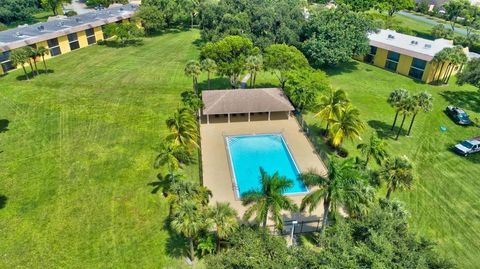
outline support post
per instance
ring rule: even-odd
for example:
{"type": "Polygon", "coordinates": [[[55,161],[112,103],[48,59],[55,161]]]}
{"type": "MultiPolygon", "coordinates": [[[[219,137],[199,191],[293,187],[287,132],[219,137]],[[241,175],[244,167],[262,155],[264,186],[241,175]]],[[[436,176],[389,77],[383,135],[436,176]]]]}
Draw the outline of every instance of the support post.
{"type": "Polygon", "coordinates": [[[228,123],[230,123],[230,113],[228,113],[228,123]]]}
{"type": "Polygon", "coordinates": [[[207,115],[207,124],[209,124],[209,115],[207,115]]]}
{"type": "Polygon", "coordinates": [[[271,112],[269,110],[268,115],[268,121],[270,121],[271,117],[271,112]]]}
{"type": "Polygon", "coordinates": [[[248,122],[250,122],[250,112],[248,112],[248,122]]]}

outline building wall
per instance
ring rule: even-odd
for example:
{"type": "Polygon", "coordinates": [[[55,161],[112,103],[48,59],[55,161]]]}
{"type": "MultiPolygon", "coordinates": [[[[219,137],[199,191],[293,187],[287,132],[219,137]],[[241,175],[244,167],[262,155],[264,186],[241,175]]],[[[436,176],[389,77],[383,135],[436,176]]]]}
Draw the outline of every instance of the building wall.
{"type": "Polygon", "coordinates": [[[87,47],[88,45],[88,44],[85,31],[79,31],[81,32],[77,32],[77,35],[80,48],[87,47]]]}
{"type": "Polygon", "coordinates": [[[377,51],[374,60],[374,65],[378,66],[379,67],[384,68],[385,66],[386,61],[388,53],[388,51],[380,48],[377,48],[377,51]]]}
{"type": "Polygon", "coordinates": [[[70,47],[67,36],[60,36],[59,38],[58,36],[58,41],[62,55],[63,54],[70,52],[70,47]]]}
{"type": "Polygon", "coordinates": [[[410,71],[411,66],[413,59],[412,57],[404,55],[400,55],[399,63],[398,64],[397,69],[397,73],[408,76],[410,71]]]}
{"type": "Polygon", "coordinates": [[[94,29],[95,37],[97,42],[104,39],[103,36],[103,32],[101,27],[95,27],[94,29]]]}

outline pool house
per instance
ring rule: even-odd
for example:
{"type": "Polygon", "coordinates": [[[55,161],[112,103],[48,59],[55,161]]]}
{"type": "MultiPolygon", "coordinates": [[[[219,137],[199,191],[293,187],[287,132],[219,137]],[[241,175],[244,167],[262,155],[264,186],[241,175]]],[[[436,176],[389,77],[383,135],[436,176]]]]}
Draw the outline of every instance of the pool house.
{"type": "Polygon", "coordinates": [[[287,119],[294,108],[281,88],[258,88],[256,89],[241,89],[219,90],[208,90],[202,92],[202,98],[204,105],[202,112],[202,123],[225,123],[247,121],[245,122],[278,119],[287,119]]]}

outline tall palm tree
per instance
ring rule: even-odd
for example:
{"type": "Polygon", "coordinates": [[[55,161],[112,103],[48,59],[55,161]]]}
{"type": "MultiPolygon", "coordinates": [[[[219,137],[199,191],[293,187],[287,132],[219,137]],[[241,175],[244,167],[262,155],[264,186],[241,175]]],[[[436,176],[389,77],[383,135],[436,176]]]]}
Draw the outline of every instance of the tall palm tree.
{"type": "Polygon", "coordinates": [[[468,60],[468,58],[463,49],[463,47],[459,46],[455,46],[452,50],[449,59],[450,61],[447,67],[447,71],[446,71],[444,80],[443,82],[447,85],[454,70],[454,69],[465,64],[468,60]]]}
{"type": "Polygon", "coordinates": [[[34,71],[36,75],[39,75],[38,69],[37,62],[38,57],[40,56],[36,48],[30,47],[26,47],[28,48],[29,58],[30,56],[30,61],[34,63],[33,64],[35,71],[34,71]]]}
{"type": "Polygon", "coordinates": [[[215,227],[217,236],[217,241],[216,245],[217,253],[220,249],[220,242],[229,236],[237,229],[238,225],[237,216],[237,212],[231,207],[229,203],[216,202],[215,206],[211,207],[209,217],[212,221],[215,227]]]}
{"type": "Polygon", "coordinates": [[[381,178],[386,181],[387,185],[387,190],[386,199],[390,199],[391,193],[398,189],[410,189],[413,183],[414,178],[413,173],[413,168],[411,164],[406,157],[397,157],[393,158],[388,158],[383,167],[380,172],[381,178]]]}
{"type": "Polygon", "coordinates": [[[174,230],[182,235],[187,238],[189,245],[189,255],[192,262],[195,260],[194,244],[194,240],[201,231],[207,228],[204,213],[200,204],[195,201],[187,199],[183,199],[179,204],[175,206],[175,212],[173,218],[171,222],[171,226],[174,230]]]}
{"type": "Polygon", "coordinates": [[[9,58],[12,62],[13,65],[16,66],[20,65],[22,68],[24,72],[26,79],[29,80],[29,77],[25,67],[25,63],[29,60],[29,56],[28,55],[24,49],[20,48],[21,49],[15,49],[11,51],[9,58]]]}
{"type": "Polygon", "coordinates": [[[245,212],[243,217],[245,221],[248,221],[255,212],[255,219],[258,224],[262,223],[262,227],[266,227],[268,216],[270,214],[274,222],[277,229],[281,230],[283,227],[283,219],[281,215],[281,210],[285,210],[296,211],[297,207],[292,200],[283,195],[284,192],[293,185],[292,181],[283,176],[280,176],[278,172],[276,172],[271,176],[267,174],[263,168],[260,168],[260,172],[261,190],[252,190],[247,192],[242,195],[242,203],[244,206],[251,205],[245,212]]]}
{"type": "Polygon", "coordinates": [[[352,140],[360,137],[360,133],[365,129],[365,124],[361,120],[359,116],[360,114],[359,110],[354,107],[351,103],[346,103],[341,110],[335,121],[334,120],[330,131],[330,135],[332,142],[335,147],[339,147],[343,142],[345,138],[352,140]]]}
{"type": "Polygon", "coordinates": [[[450,48],[445,48],[434,55],[433,62],[434,62],[436,66],[433,77],[433,81],[439,82],[440,81],[440,77],[445,64],[448,60],[450,52],[450,48]]]}
{"type": "Polygon", "coordinates": [[[180,165],[180,161],[177,154],[178,154],[179,150],[179,145],[177,145],[171,142],[167,141],[164,141],[166,142],[162,144],[154,163],[154,167],[157,168],[164,166],[166,166],[169,172],[170,178],[171,176],[172,181],[175,181],[175,177],[174,172],[175,172],[179,169],[180,165]]]}
{"type": "Polygon", "coordinates": [[[198,137],[198,131],[196,123],[191,110],[187,108],[178,108],[173,114],[173,115],[166,120],[166,124],[171,133],[167,137],[168,140],[173,141],[174,144],[188,148],[193,145],[193,146],[198,147],[197,141],[198,137]]]}
{"type": "Polygon", "coordinates": [[[397,121],[399,113],[400,113],[401,109],[399,105],[403,103],[401,102],[409,96],[409,92],[407,90],[403,89],[399,88],[401,89],[396,89],[390,93],[389,97],[388,97],[387,101],[390,105],[390,106],[394,108],[396,112],[393,124],[392,125],[391,130],[393,131],[397,121]]]}
{"type": "Polygon", "coordinates": [[[44,66],[45,74],[47,73],[47,67],[45,59],[45,55],[49,55],[49,53],[50,53],[48,49],[43,46],[39,46],[37,49],[37,52],[42,59],[42,61],[44,66]]]}
{"type": "Polygon", "coordinates": [[[317,187],[303,198],[300,209],[303,211],[308,208],[309,213],[315,210],[319,203],[323,200],[323,207],[324,211],[321,232],[323,233],[326,226],[327,226],[330,212],[336,212],[339,206],[345,205],[351,210],[355,211],[355,209],[360,208],[360,204],[367,205],[371,203],[373,199],[373,193],[365,182],[365,179],[356,166],[352,159],[348,159],[342,162],[333,157],[329,163],[327,176],[318,175],[315,171],[310,171],[306,173],[302,173],[299,177],[309,187],[317,187]]]}
{"type": "Polygon", "coordinates": [[[402,121],[400,127],[398,131],[395,139],[398,140],[400,134],[402,130],[406,117],[411,114],[414,110],[416,105],[416,102],[414,98],[410,96],[405,99],[403,99],[398,105],[399,110],[400,108],[400,112],[403,116],[402,121]]]}
{"type": "Polygon", "coordinates": [[[371,157],[373,157],[377,163],[378,164],[380,165],[381,163],[387,156],[388,155],[386,149],[386,142],[378,137],[376,134],[373,134],[368,142],[357,145],[357,147],[365,157],[365,166],[367,166],[371,157]]]}
{"type": "Polygon", "coordinates": [[[198,87],[197,89],[198,83],[198,77],[201,73],[201,67],[199,62],[195,60],[190,60],[186,65],[184,71],[185,75],[188,76],[192,77],[193,89],[197,94],[198,92],[198,87]]]}
{"type": "MultiPolygon", "coordinates": [[[[35,71],[33,63],[32,65],[32,58],[34,59],[35,55],[34,49],[32,47],[28,46],[22,48],[25,52],[28,57],[28,59],[27,61],[31,69],[32,76],[35,76],[35,71]]],[[[33,60],[34,61],[36,60],[33,60]]]]}
{"type": "Polygon", "coordinates": [[[427,113],[431,111],[433,107],[433,100],[432,95],[427,92],[422,92],[419,94],[414,96],[415,104],[414,108],[413,109],[413,114],[410,125],[408,130],[408,134],[406,135],[410,136],[413,124],[417,115],[419,111],[424,111],[422,112],[427,113]]]}
{"type": "Polygon", "coordinates": [[[215,61],[211,59],[207,58],[207,59],[202,60],[200,64],[201,65],[201,69],[203,72],[207,72],[208,90],[212,89],[211,88],[211,74],[217,70],[217,65],[215,61]]]}
{"type": "Polygon", "coordinates": [[[250,74],[250,87],[255,87],[256,77],[258,72],[260,72],[263,68],[263,59],[261,55],[256,55],[258,56],[251,56],[247,57],[246,62],[246,67],[250,74]]]}
{"type": "Polygon", "coordinates": [[[333,122],[340,113],[344,104],[348,101],[346,94],[343,90],[339,90],[331,89],[326,95],[322,96],[320,104],[320,111],[314,115],[315,117],[319,117],[327,122],[326,129],[325,133],[328,133],[329,129],[329,125],[333,122]]]}

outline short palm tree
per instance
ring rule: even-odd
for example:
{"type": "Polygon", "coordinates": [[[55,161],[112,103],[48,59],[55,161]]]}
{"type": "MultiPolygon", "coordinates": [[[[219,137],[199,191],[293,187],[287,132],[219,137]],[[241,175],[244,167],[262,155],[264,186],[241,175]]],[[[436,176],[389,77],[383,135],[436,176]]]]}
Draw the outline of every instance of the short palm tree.
{"type": "Polygon", "coordinates": [[[198,131],[196,123],[191,110],[187,108],[178,108],[173,114],[173,115],[166,120],[166,124],[171,133],[167,137],[168,140],[173,141],[174,144],[188,148],[193,145],[193,146],[198,147],[197,141],[198,137],[198,131]]]}
{"type": "Polygon", "coordinates": [[[207,58],[207,59],[202,60],[200,64],[201,65],[201,69],[203,72],[207,72],[208,89],[210,90],[211,88],[211,74],[217,70],[217,65],[215,61],[211,59],[207,58]]]}
{"type": "Polygon", "coordinates": [[[284,192],[293,185],[292,181],[278,174],[277,172],[270,176],[266,172],[263,168],[260,168],[260,172],[261,190],[252,190],[247,192],[242,195],[242,202],[244,206],[251,205],[245,212],[243,217],[245,221],[248,221],[255,212],[255,219],[258,224],[262,223],[262,227],[266,227],[269,213],[275,223],[275,227],[280,230],[283,228],[283,219],[281,214],[281,210],[296,211],[297,207],[292,200],[283,195],[284,192]]]}
{"type": "Polygon", "coordinates": [[[203,210],[202,211],[202,206],[195,201],[187,199],[185,199],[175,206],[175,213],[172,219],[171,223],[171,227],[178,233],[183,235],[188,240],[189,246],[189,254],[191,261],[195,260],[194,244],[194,240],[198,235],[201,231],[207,228],[207,223],[205,220],[205,214],[203,210]]]}
{"type": "Polygon", "coordinates": [[[324,211],[321,232],[323,233],[326,226],[327,226],[330,212],[337,212],[339,206],[345,205],[348,209],[357,213],[355,209],[360,208],[360,204],[367,205],[371,203],[373,199],[373,193],[365,182],[365,180],[363,176],[355,165],[352,158],[344,161],[334,158],[329,161],[328,176],[319,175],[314,171],[310,171],[306,173],[302,173],[299,177],[309,187],[317,187],[303,198],[300,209],[303,211],[308,208],[309,213],[315,210],[319,203],[323,200],[323,209],[324,211]]]}
{"type": "Polygon", "coordinates": [[[39,75],[38,69],[37,62],[38,57],[40,57],[40,55],[38,51],[37,52],[37,48],[29,47],[29,53],[30,61],[34,63],[33,64],[35,70],[35,74],[38,75],[39,75]]]}
{"type": "Polygon", "coordinates": [[[32,76],[35,76],[35,72],[34,65],[32,63],[32,59],[34,63],[35,61],[35,53],[34,48],[30,47],[31,46],[27,46],[22,48],[24,50],[25,50],[26,55],[28,56],[28,60],[27,61],[31,69],[32,76]]]}
{"type": "Polygon", "coordinates": [[[201,73],[201,67],[199,62],[195,60],[190,60],[186,65],[184,71],[185,75],[188,76],[192,77],[193,89],[197,94],[198,92],[198,78],[201,73]]]}
{"type": "Polygon", "coordinates": [[[39,55],[42,59],[42,61],[44,66],[45,74],[47,74],[47,67],[45,59],[45,55],[49,55],[49,50],[46,48],[42,46],[39,46],[37,49],[38,56],[39,55]]]}
{"type": "Polygon", "coordinates": [[[179,148],[180,146],[166,140],[161,146],[158,154],[155,160],[154,165],[155,168],[159,168],[164,166],[168,168],[167,169],[172,180],[175,181],[175,177],[174,173],[179,169],[180,165],[180,161],[178,157],[179,148]]]}
{"type": "Polygon", "coordinates": [[[380,172],[382,179],[386,181],[387,185],[387,190],[386,199],[390,199],[391,193],[398,189],[410,189],[413,183],[414,179],[413,172],[413,168],[411,164],[406,157],[397,157],[393,158],[388,158],[383,167],[380,172]]]}
{"type": "Polygon", "coordinates": [[[215,227],[216,232],[217,236],[217,241],[216,245],[217,253],[220,249],[220,242],[224,239],[231,235],[237,229],[238,225],[237,216],[237,212],[231,207],[229,203],[216,202],[215,206],[210,208],[209,217],[212,221],[215,227]]]}
{"type": "Polygon", "coordinates": [[[208,205],[209,200],[212,195],[211,191],[207,188],[195,182],[188,180],[180,180],[175,182],[171,186],[169,196],[169,200],[172,205],[176,205],[183,200],[187,199],[188,200],[193,200],[200,204],[204,206],[208,205]]]}
{"type": "Polygon", "coordinates": [[[348,139],[352,140],[360,137],[360,133],[365,129],[365,125],[360,118],[360,114],[359,110],[354,107],[351,103],[345,103],[341,110],[334,121],[330,130],[330,135],[333,146],[338,147],[343,143],[344,139],[348,139]]]}
{"type": "Polygon", "coordinates": [[[395,139],[398,140],[398,139],[403,128],[404,123],[407,116],[411,114],[415,109],[416,105],[416,101],[414,97],[408,96],[408,97],[404,99],[398,104],[398,108],[403,116],[402,119],[401,124],[398,131],[395,139]]]}
{"type": "Polygon", "coordinates": [[[359,149],[361,153],[365,156],[365,166],[367,166],[369,162],[371,157],[373,157],[377,163],[378,164],[380,165],[381,163],[387,156],[388,155],[386,149],[386,142],[378,137],[376,134],[372,134],[372,135],[367,143],[362,143],[358,145],[357,144],[357,149],[359,149]]]}
{"type": "Polygon", "coordinates": [[[393,124],[392,125],[391,130],[393,131],[397,121],[399,113],[400,113],[401,109],[400,105],[404,99],[408,98],[409,97],[409,93],[407,90],[403,89],[396,89],[390,93],[389,97],[387,101],[390,105],[390,106],[394,108],[396,112],[393,124]]]}
{"type": "Polygon", "coordinates": [[[15,49],[11,51],[9,59],[11,60],[13,65],[16,66],[20,65],[22,68],[24,72],[26,79],[29,80],[29,77],[25,67],[25,64],[28,60],[29,62],[29,57],[27,53],[24,49],[20,48],[21,49],[15,49]]]}
{"type": "Polygon", "coordinates": [[[431,111],[433,107],[433,100],[432,95],[426,92],[422,92],[417,95],[414,96],[415,105],[413,109],[413,114],[410,125],[408,131],[408,137],[411,133],[412,127],[418,112],[422,111],[425,113],[427,113],[431,111]]]}
{"type": "Polygon", "coordinates": [[[255,87],[256,77],[258,72],[260,72],[263,68],[263,59],[261,55],[257,55],[255,56],[251,56],[247,57],[246,62],[246,67],[250,74],[250,87],[255,87]]]}
{"type": "Polygon", "coordinates": [[[337,117],[340,113],[344,104],[348,101],[346,94],[343,90],[337,90],[331,89],[326,95],[322,96],[320,104],[320,111],[314,115],[315,117],[319,117],[327,122],[326,129],[326,133],[328,133],[330,124],[335,121],[337,117]]]}

